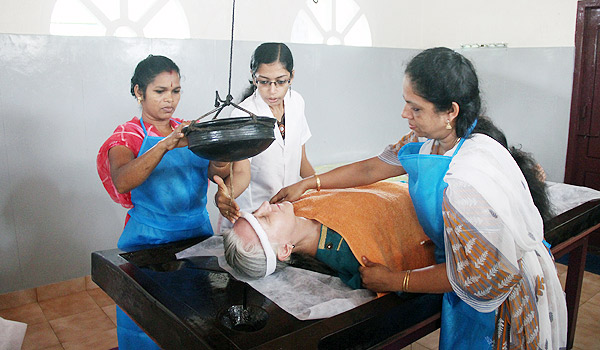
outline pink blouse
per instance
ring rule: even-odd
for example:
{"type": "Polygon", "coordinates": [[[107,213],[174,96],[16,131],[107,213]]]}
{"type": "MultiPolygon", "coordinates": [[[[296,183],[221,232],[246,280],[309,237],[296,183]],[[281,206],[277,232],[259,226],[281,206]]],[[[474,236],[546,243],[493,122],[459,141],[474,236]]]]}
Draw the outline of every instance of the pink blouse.
{"type": "MultiPolygon", "coordinates": [[[[126,208],[132,208],[131,196],[130,192],[120,194],[116,189],[113,183],[110,172],[110,164],[108,155],[110,148],[121,145],[125,146],[131,150],[136,158],[137,157],[145,136],[138,117],[134,117],[133,119],[117,127],[109,138],[104,142],[99,151],[97,157],[97,171],[104,187],[113,201],[117,202],[126,208]]],[[[147,131],[149,136],[163,136],[154,125],[144,122],[147,131]]],[[[183,119],[171,118],[171,125],[174,129],[178,125],[176,121],[182,123],[183,119]]]]}

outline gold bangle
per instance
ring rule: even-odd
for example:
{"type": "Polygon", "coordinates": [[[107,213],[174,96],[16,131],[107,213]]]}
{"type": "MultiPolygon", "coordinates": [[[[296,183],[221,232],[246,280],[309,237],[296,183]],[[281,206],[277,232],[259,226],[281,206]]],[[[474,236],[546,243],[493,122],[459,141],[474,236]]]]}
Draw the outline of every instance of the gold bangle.
{"type": "Polygon", "coordinates": [[[314,174],[314,176],[316,180],[316,190],[319,191],[321,190],[321,182],[319,176],[316,174],[314,174]]]}
{"type": "Polygon", "coordinates": [[[402,290],[404,292],[408,292],[409,281],[410,277],[411,270],[407,270],[404,277],[403,281],[402,290]]]}

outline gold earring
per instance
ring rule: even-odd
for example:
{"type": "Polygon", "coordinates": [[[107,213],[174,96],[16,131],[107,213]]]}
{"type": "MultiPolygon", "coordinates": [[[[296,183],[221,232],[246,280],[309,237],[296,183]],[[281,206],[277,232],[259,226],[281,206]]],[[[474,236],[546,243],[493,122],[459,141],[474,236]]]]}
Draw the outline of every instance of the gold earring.
{"type": "Polygon", "coordinates": [[[447,119],[447,124],[445,128],[448,130],[451,130],[452,128],[451,124],[450,123],[449,119],[447,119]]]}
{"type": "Polygon", "coordinates": [[[142,104],[140,103],[144,100],[143,99],[142,97],[137,97],[138,103],[138,104],[142,104]]]}

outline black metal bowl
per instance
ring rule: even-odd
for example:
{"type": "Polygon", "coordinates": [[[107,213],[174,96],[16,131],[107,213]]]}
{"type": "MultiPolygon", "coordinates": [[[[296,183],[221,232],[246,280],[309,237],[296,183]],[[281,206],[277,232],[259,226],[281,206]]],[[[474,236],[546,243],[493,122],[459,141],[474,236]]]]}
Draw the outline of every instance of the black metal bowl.
{"type": "Polygon", "coordinates": [[[254,117],[248,117],[230,118],[193,123],[186,127],[184,132],[188,139],[188,147],[192,152],[201,157],[210,160],[228,162],[246,159],[254,156],[267,149],[275,139],[274,130],[276,119],[269,117],[264,117],[260,116],[254,117]]]}

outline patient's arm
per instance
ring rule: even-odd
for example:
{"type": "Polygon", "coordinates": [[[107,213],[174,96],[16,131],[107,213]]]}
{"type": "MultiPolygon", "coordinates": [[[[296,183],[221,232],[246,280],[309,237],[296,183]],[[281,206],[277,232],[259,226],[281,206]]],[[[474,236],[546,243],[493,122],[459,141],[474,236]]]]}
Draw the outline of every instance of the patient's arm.
{"type": "MultiPolygon", "coordinates": [[[[328,172],[318,175],[322,189],[344,188],[361,186],[370,184],[392,177],[406,173],[402,167],[388,164],[376,157],[375,157],[336,168],[328,172]]],[[[274,203],[282,201],[296,201],[302,194],[308,190],[317,188],[317,182],[315,177],[309,177],[282,189],[269,202],[274,203]]]]}

